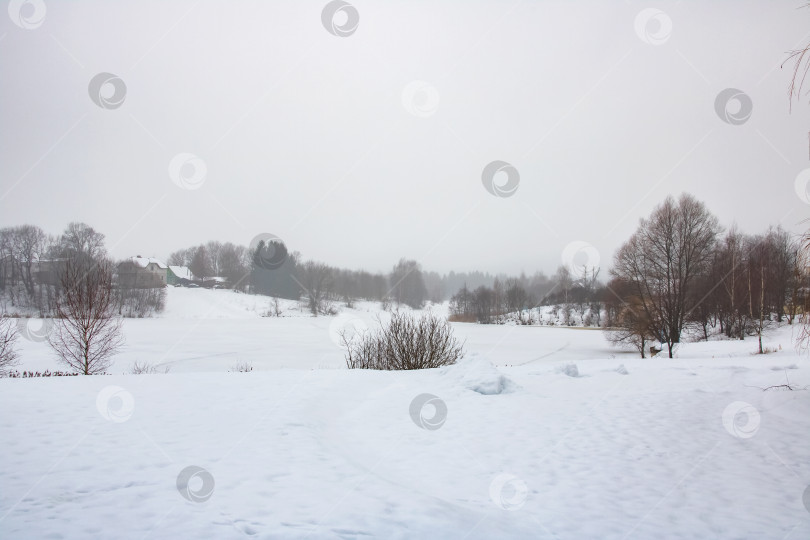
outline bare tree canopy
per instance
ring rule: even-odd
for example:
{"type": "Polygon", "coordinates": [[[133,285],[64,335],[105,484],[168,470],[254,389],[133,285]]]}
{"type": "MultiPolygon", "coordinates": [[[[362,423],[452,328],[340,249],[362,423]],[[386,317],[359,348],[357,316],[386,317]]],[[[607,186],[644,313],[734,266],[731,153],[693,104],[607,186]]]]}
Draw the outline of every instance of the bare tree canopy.
{"type": "Polygon", "coordinates": [[[106,256],[106,250],[104,246],[105,235],[94,230],[94,228],[84,223],[76,222],[71,222],[66,228],[58,242],[58,248],[60,252],[58,256],[76,259],[98,260],[106,256]]]}
{"type": "Polygon", "coordinates": [[[331,310],[328,305],[328,300],[331,293],[331,289],[334,279],[334,269],[323,263],[312,261],[307,261],[299,267],[299,273],[301,280],[301,285],[307,298],[308,308],[313,316],[320,314],[328,314],[331,310]]]}
{"type": "Polygon", "coordinates": [[[695,299],[690,297],[690,287],[699,275],[708,269],[716,239],[720,229],[717,218],[708,211],[704,204],[688,194],[684,194],[676,201],[671,196],[657,207],[648,219],[642,219],[636,232],[619,250],[614,259],[614,276],[625,281],[638,301],[638,306],[643,312],[643,318],[650,320],[650,330],[656,339],[667,346],[671,358],[673,345],[680,342],[682,333],[689,311],[695,307],[695,299]]]}
{"type": "Polygon", "coordinates": [[[19,363],[16,347],[16,342],[19,337],[16,328],[15,321],[3,314],[0,318],[0,376],[4,376],[8,374],[10,369],[19,363]]]}
{"type": "Polygon", "coordinates": [[[116,316],[116,308],[112,286],[112,264],[106,260],[98,262],[88,269],[69,260],[64,269],[61,280],[63,292],[57,303],[57,317],[54,328],[49,337],[49,343],[58,355],[60,361],[73,370],[87,375],[105,372],[111,365],[111,357],[123,346],[122,320],[116,316]]]}
{"type": "Polygon", "coordinates": [[[415,309],[421,308],[424,304],[427,298],[427,291],[422,274],[421,266],[414,260],[401,259],[394,268],[389,277],[391,292],[392,296],[398,303],[407,305],[415,309]]]}

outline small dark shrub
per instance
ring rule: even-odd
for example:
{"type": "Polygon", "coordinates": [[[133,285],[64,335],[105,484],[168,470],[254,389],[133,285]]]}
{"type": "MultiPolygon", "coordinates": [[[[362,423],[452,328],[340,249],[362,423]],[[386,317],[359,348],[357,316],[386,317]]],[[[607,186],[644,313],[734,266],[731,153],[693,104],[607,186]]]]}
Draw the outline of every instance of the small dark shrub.
{"type": "Polygon", "coordinates": [[[143,374],[147,374],[168,373],[170,370],[170,366],[165,366],[162,371],[156,366],[147,362],[136,362],[132,366],[130,370],[130,374],[136,375],[143,374]]]}
{"type": "Polygon", "coordinates": [[[395,312],[387,326],[381,325],[376,331],[350,336],[344,333],[341,337],[346,351],[347,366],[351,369],[408,370],[434,368],[453,364],[463,356],[463,348],[453,335],[451,325],[447,321],[432,314],[427,314],[417,318],[407,313],[395,312]]]}
{"type": "Polygon", "coordinates": [[[246,361],[238,361],[228,370],[231,372],[241,372],[245,373],[253,371],[253,367],[251,363],[246,361]]]}

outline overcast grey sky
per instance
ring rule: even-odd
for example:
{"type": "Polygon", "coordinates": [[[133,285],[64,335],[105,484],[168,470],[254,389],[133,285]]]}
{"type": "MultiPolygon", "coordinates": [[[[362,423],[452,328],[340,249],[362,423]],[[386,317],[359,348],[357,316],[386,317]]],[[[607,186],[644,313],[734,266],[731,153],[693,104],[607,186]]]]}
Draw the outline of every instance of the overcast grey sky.
{"type": "MultiPolygon", "coordinates": [[[[388,271],[400,257],[413,257],[432,270],[553,271],[571,242],[589,243],[605,265],[636,224],[670,193],[693,192],[728,226],[734,219],[745,232],[758,232],[775,223],[799,232],[810,208],[796,192],[796,177],[807,168],[810,107],[806,101],[789,110],[786,53],[810,40],[810,9],[800,9],[803,1],[561,2],[521,1],[352,1],[329,18],[326,1],[14,2],[0,16],[0,226],[33,223],[56,235],[71,220],[85,221],[104,233],[112,256],[166,256],[173,250],[212,239],[247,244],[259,233],[274,233],[305,256],[345,267],[388,271]],[[508,162],[520,176],[517,190],[497,196],[485,189],[481,174],[491,161],[508,162]],[[716,111],[716,97],[728,87],[745,93],[724,108],[725,122],[716,111]],[[126,86],[103,85],[98,73],[115,74],[126,86]]],[[[507,173],[499,173],[493,192],[503,185],[507,173]]]]}

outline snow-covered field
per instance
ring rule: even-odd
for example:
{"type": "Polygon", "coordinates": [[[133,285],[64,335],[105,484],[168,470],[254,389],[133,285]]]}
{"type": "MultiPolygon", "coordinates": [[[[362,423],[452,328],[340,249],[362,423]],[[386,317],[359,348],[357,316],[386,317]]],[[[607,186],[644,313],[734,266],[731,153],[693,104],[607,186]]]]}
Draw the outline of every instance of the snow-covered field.
{"type": "MultiPolygon", "coordinates": [[[[0,538],[743,538],[810,539],[810,390],[761,390],[787,381],[797,389],[810,385],[808,357],[794,353],[790,326],[771,332],[766,344],[780,351],[756,357],[754,340],[683,344],[676,359],[645,359],[609,347],[599,330],[454,324],[456,335],[466,341],[467,358],[456,366],[420,372],[346,371],[334,332],[342,326],[374,326],[377,306],[364,303],[335,317],[310,318],[288,302],[283,317],[259,317],[270,308],[268,299],[221,291],[170,289],[167,310],[160,318],[125,321],[127,344],[107,376],[0,380],[0,538]],[[168,375],[126,375],[135,360],[170,367],[168,375]],[[227,372],[238,361],[253,364],[252,373],[227,372]]],[[[22,340],[23,369],[59,369],[45,344],[22,340]]]]}

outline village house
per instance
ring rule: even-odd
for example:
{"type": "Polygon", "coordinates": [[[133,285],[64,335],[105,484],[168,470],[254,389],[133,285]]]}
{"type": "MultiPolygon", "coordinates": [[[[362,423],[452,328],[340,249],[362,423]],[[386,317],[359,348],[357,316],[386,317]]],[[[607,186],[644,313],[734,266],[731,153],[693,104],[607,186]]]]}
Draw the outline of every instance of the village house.
{"type": "Polygon", "coordinates": [[[160,288],[167,286],[168,272],[168,266],[156,258],[147,258],[139,256],[135,256],[125,260],[118,265],[118,281],[119,287],[126,288],[160,288]]]}
{"type": "Polygon", "coordinates": [[[184,266],[169,265],[167,271],[167,283],[174,286],[183,285],[187,285],[193,281],[194,277],[189,268],[184,266]]]}

